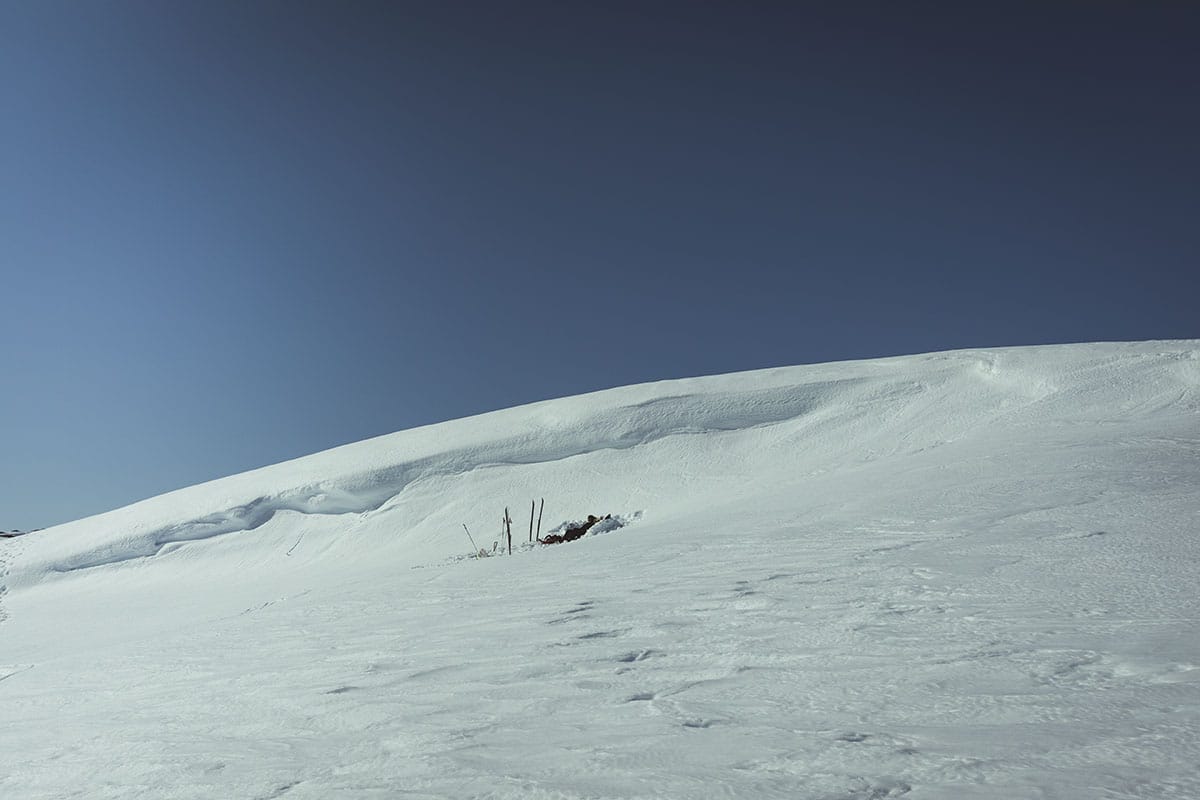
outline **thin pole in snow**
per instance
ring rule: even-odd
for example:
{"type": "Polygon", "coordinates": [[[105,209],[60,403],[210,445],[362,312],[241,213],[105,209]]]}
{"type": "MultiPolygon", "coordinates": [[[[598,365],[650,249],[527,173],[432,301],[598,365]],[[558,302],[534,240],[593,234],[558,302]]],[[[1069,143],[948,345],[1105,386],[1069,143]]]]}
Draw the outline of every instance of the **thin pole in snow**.
{"type": "Polygon", "coordinates": [[[541,508],[539,509],[537,523],[537,536],[540,540],[540,529],[542,517],[542,512],[544,509],[544,497],[541,500],[541,508]]]}
{"type": "Polygon", "coordinates": [[[534,513],[536,506],[536,501],[531,501],[531,512],[529,532],[529,542],[532,543],[533,541],[534,513]]]}
{"type": "Polygon", "coordinates": [[[512,552],[511,520],[507,506],[505,509],[505,527],[507,536],[508,550],[508,554],[511,556],[512,552]]]}

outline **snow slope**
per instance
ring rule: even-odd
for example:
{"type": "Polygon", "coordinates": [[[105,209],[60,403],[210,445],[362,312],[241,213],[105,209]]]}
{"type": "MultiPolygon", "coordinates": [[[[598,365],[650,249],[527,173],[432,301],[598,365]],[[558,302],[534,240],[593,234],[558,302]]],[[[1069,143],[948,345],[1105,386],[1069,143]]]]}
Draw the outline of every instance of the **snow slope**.
{"type": "Polygon", "coordinates": [[[981,350],[790,368],[634,386],[555,400],[385,436],[175,492],[0,545],[0,798],[122,797],[869,798],[1200,798],[1200,342],[1188,341],[981,350]],[[558,547],[528,548],[529,500],[546,497],[544,531],[592,512],[620,514],[626,526],[558,547]],[[514,556],[472,560],[463,522],[490,549],[506,505],[516,519],[514,556]]]}

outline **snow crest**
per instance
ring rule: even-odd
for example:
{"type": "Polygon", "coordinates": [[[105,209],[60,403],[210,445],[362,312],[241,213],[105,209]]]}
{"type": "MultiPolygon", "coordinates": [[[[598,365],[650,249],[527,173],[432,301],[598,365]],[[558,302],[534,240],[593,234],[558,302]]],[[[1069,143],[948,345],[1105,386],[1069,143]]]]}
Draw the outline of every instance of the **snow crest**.
{"type": "Polygon", "coordinates": [[[0,796],[47,800],[78,794],[130,797],[484,797],[1005,798],[1200,798],[1200,606],[1196,526],[1200,485],[1200,342],[1150,342],[965,351],[660,382],[556,400],[393,434],[164,495],[0,545],[0,796]],[[613,515],[579,541],[547,547],[531,540],[592,515],[613,515]],[[499,534],[511,517],[512,557],[499,534]]]}
{"type": "Polygon", "coordinates": [[[778,369],[645,384],[539,403],[384,436],[174,492],[104,514],[51,529],[39,536],[16,582],[157,555],[173,545],[257,530],[284,512],[324,516],[363,515],[381,510],[417,484],[496,468],[553,463],[600,452],[631,450],[674,437],[737,433],[788,423],[804,427],[816,463],[834,453],[857,453],[868,460],[943,445],[1038,404],[1062,403],[1064,422],[1099,393],[1099,410],[1108,414],[1114,374],[1127,397],[1121,407],[1131,414],[1197,406],[1196,348],[1183,345],[1164,348],[1152,343],[1145,345],[1090,345],[955,352],[893,359],[778,369]]]}

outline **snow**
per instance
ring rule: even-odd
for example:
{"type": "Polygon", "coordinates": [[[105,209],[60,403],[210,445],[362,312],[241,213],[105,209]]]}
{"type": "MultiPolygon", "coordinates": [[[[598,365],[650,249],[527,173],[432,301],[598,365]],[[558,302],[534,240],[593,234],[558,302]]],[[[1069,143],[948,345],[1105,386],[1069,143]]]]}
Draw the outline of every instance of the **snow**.
{"type": "Polygon", "coordinates": [[[789,368],[627,387],[536,404],[393,434],[179,491],[0,544],[0,798],[698,798],[1200,798],[1200,341],[978,350],[789,368]],[[578,542],[542,547],[528,545],[529,501],[545,497],[543,534],[592,513],[616,518],[578,542]],[[514,555],[475,559],[462,525],[489,551],[507,506],[514,520],[514,555]]]}

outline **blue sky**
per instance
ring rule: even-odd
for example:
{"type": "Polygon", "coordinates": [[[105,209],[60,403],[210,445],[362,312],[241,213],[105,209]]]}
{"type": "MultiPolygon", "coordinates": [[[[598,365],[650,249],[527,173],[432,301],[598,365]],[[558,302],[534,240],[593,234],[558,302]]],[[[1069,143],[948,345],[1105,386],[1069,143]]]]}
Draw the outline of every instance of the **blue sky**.
{"type": "Polygon", "coordinates": [[[546,398],[641,381],[772,366],[981,346],[1195,337],[1200,197],[1200,13],[1184,4],[946,4],[29,2],[0,4],[0,381],[0,530],[52,525],[169,490],[394,430],[546,398]]]}

